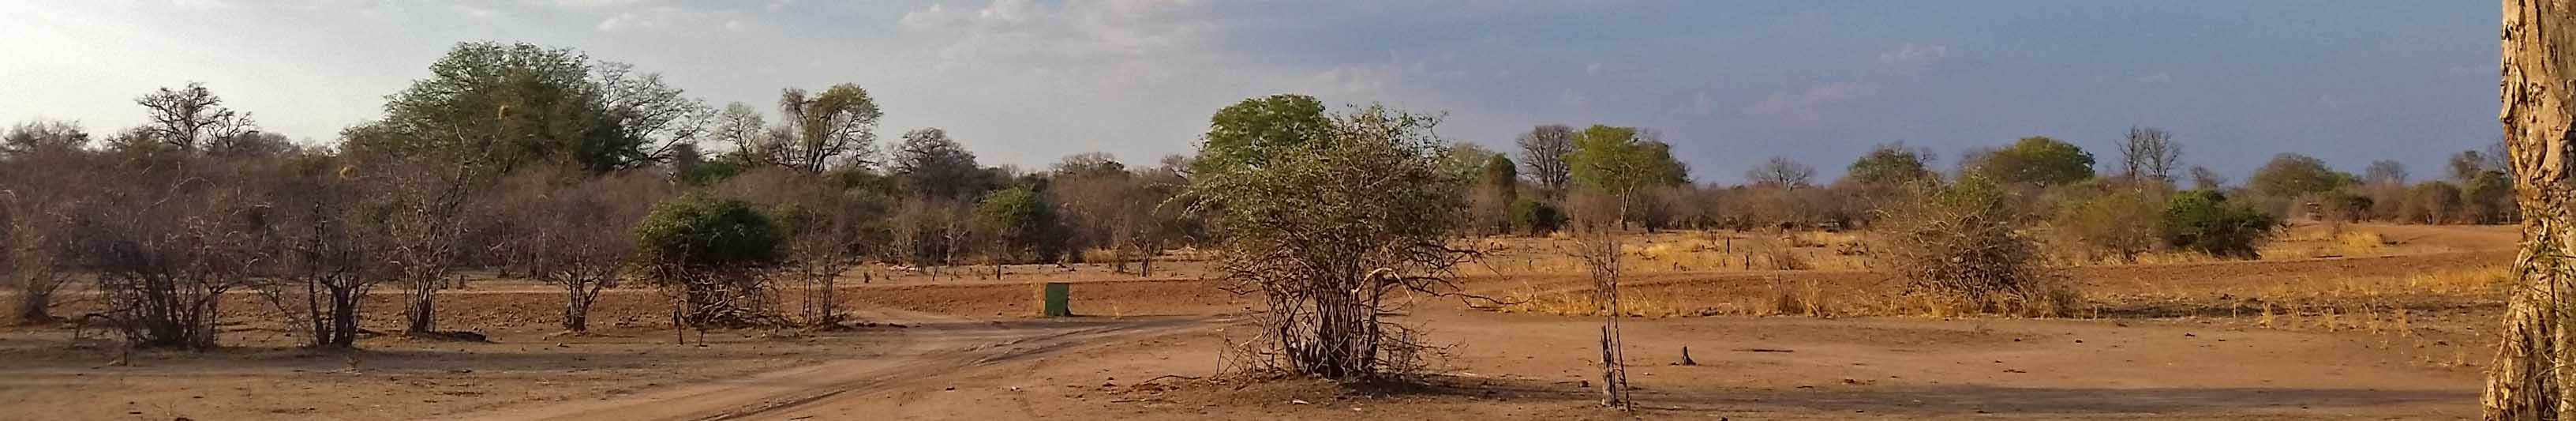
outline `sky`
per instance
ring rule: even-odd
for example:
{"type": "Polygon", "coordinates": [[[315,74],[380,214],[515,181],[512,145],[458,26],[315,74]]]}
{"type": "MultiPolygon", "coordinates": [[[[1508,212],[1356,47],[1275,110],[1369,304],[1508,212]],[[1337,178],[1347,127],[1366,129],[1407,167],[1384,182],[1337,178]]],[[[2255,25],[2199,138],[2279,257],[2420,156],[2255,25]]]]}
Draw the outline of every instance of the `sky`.
{"type": "Polygon", "coordinates": [[[380,116],[384,97],[429,74],[426,67],[458,42],[490,40],[566,47],[656,73],[715,107],[738,101],[767,111],[781,90],[855,83],[869,90],[884,109],[880,139],[925,127],[943,128],[989,164],[1041,168],[1071,154],[1103,150],[1133,164],[1191,152],[1214,110],[1246,98],[1281,93],[1305,93],[1337,106],[1374,104],[1446,115],[1440,135],[1511,152],[1513,137],[1540,124],[1637,126],[1658,130],[1700,182],[1739,183],[1743,170],[1776,155],[1812,165],[1828,180],[1873,145],[1891,142],[1932,149],[1948,169],[1963,151],[2042,134],[2089,148],[2106,169],[2117,159],[2110,145],[2134,124],[2167,129],[2185,146],[2184,161],[2239,178],[2279,152],[2307,153],[2353,173],[2377,159],[2398,159],[2421,180],[2440,174],[2443,156],[2497,142],[2498,4],[2470,1],[2075,2],[2057,1],[1263,1],[1259,0],[725,1],[588,0],[408,1],[300,0],[0,0],[0,93],[0,125],[42,119],[74,120],[102,135],[146,121],[133,99],[160,87],[203,82],[236,110],[251,112],[263,129],[315,144],[332,142],[341,129],[380,116]]]}

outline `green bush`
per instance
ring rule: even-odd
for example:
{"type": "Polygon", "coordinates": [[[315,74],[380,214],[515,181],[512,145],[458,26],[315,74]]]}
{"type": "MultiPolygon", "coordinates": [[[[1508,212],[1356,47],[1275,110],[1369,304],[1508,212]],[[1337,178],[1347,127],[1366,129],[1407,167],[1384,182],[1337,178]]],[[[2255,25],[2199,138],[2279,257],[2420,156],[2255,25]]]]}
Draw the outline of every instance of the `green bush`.
{"type": "Polygon", "coordinates": [[[1527,228],[1530,235],[1543,235],[1561,229],[1567,218],[1561,209],[1552,204],[1534,200],[1521,200],[1510,207],[1510,219],[1512,226],[1527,228]]]}
{"type": "Polygon", "coordinates": [[[2215,191],[2196,190],[2179,193],[2168,201],[2161,229],[2164,240],[2171,246],[2202,252],[2215,256],[2250,259],[2259,257],[2258,245],[2271,236],[2279,222],[2277,218],[2238,203],[2230,203],[2225,195],[2215,191]]]}
{"type": "Polygon", "coordinates": [[[658,203],[644,221],[635,228],[642,260],[649,265],[681,270],[702,271],[754,268],[774,262],[780,257],[779,248],[782,238],[769,218],[745,201],[717,198],[704,194],[690,194],[658,203]]]}
{"type": "Polygon", "coordinates": [[[1054,262],[1063,254],[1065,234],[1059,227],[1056,209],[1042,194],[1026,185],[987,193],[975,207],[982,224],[999,237],[1006,249],[996,251],[1009,255],[1025,253],[1040,262],[1054,262]]]}

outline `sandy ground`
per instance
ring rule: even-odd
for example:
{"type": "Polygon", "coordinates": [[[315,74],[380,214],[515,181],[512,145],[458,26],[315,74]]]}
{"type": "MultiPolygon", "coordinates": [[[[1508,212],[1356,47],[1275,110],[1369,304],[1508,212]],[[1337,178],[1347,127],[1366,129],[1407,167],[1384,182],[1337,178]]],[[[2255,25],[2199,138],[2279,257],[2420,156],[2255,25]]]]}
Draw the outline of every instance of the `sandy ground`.
{"type": "MultiPolygon", "coordinates": [[[[1625,337],[1640,412],[1607,412],[1595,404],[1598,317],[1478,310],[1451,299],[1425,297],[1398,317],[1447,347],[1431,374],[1415,385],[1363,385],[1222,376],[1221,350],[1248,327],[1236,316],[1254,304],[1196,276],[1203,262],[1166,262],[1151,279],[1112,273],[1099,266],[1010,266],[1000,278],[957,273],[938,278],[885,269],[841,290],[865,326],[848,331],[738,330],[689,333],[681,345],[659,316],[662,297],[647,290],[612,291],[593,317],[596,336],[555,336],[556,292],[540,284],[491,279],[443,296],[442,325],[490,334],[489,344],[371,337],[353,354],[299,350],[254,302],[227,304],[227,348],[210,353],[147,352],[130,367],[104,366],[114,355],[106,341],[74,339],[66,324],[0,330],[0,419],[781,419],[1605,419],[2090,418],[2221,419],[2333,418],[2435,419],[2471,417],[2500,296],[2475,278],[2508,262],[2516,233],[2509,227],[2366,226],[2387,240],[2382,246],[2332,247],[2332,237],[2274,244],[2276,258],[2260,261],[2081,266],[2069,271],[2094,307],[2076,319],[1942,318],[1886,312],[1886,298],[1863,293],[1886,282],[1859,268],[1831,267],[1832,245],[1805,247],[1828,263],[1810,271],[1727,266],[1720,256],[1652,255],[1687,270],[1639,270],[1632,295],[1708,316],[1628,318],[1625,337]],[[1075,319],[1028,319],[1035,280],[1075,281],[1075,319]],[[1818,297],[1828,316],[1763,316],[1786,285],[1818,297]],[[1696,365],[1677,365],[1685,346],[1696,365]]],[[[1548,294],[1581,287],[1572,274],[1502,270],[1474,273],[1461,283],[1467,292],[1495,296],[1548,294]]],[[[400,307],[387,296],[370,303],[369,327],[392,331],[400,307]]],[[[1522,254],[1492,257],[1544,268],[1543,240],[1520,239],[1522,254]]],[[[1681,235],[1652,240],[1704,244],[1710,237],[1681,235]]],[[[87,304],[75,299],[57,311],[75,315],[87,304]]]]}

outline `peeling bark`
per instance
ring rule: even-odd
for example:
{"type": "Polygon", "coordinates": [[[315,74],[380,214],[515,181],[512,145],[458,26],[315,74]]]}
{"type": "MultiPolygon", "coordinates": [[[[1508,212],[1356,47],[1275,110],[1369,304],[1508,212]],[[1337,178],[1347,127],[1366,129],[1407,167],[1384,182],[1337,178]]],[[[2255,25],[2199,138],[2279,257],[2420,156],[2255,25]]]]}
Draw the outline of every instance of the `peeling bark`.
{"type": "Polygon", "coordinates": [[[2566,0],[2503,0],[2501,28],[2500,120],[2515,176],[2515,197],[2523,214],[2521,250],[2514,263],[2515,278],[2503,323],[2503,337],[2481,401],[2485,420],[2576,419],[2576,394],[2568,386],[2576,381],[2576,370],[2558,370],[2576,362],[2566,311],[2573,308],[2567,295],[2576,272],[2562,256],[2576,244],[2576,185],[2567,182],[2571,123],[2576,117],[2569,93],[2576,85],[2569,70],[2576,67],[2576,57],[2562,50],[2576,47],[2576,14],[2566,0]]]}

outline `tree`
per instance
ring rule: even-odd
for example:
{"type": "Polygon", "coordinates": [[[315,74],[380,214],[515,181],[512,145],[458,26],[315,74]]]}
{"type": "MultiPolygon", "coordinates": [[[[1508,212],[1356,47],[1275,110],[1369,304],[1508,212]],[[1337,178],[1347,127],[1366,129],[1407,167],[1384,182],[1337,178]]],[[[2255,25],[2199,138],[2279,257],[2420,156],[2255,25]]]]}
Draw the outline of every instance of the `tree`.
{"type": "Polygon", "coordinates": [[[217,346],[216,316],[225,293],[251,286],[252,276],[270,262],[261,247],[261,216],[270,206],[262,200],[268,193],[242,180],[240,167],[183,155],[173,159],[183,165],[159,166],[124,166],[91,174],[88,184],[99,196],[76,209],[67,256],[76,259],[75,267],[95,275],[106,310],[102,313],[124,332],[130,345],[140,347],[171,347],[202,351],[217,346]]]}
{"type": "Polygon", "coordinates": [[[2332,170],[2319,159],[2294,153],[2281,153],[2256,171],[2248,180],[2248,186],[2257,192],[2271,197],[2286,198],[2335,190],[2353,183],[2353,176],[2332,170]]]}
{"type": "Polygon", "coordinates": [[[354,349],[359,334],[364,300],[376,282],[390,277],[381,261],[382,243],[364,222],[372,210],[365,206],[366,185],[341,175],[345,161],[322,155],[301,155],[279,160],[273,173],[254,175],[252,182],[271,183],[268,207],[260,216],[266,228],[259,236],[269,243],[257,246],[270,252],[253,271],[266,281],[258,283],[257,290],[287,321],[286,325],[306,338],[310,347],[332,349],[354,349]]]}
{"type": "Polygon", "coordinates": [[[674,326],[750,324],[772,316],[770,303],[765,302],[762,271],[782,258],[780,247],[783,240],[770,218],[743,200],[718,198],[706,193],[692,193],[658,203],[634,230],[640,261],[652,280],[674,296],[674,326]]]}
{"type": "Polygon", "coordinates": [[[1570,178],[1570,169],[1564,157],[1573,152],[1574,130],[1567,125],[1540,125],[1519,136],[1516,142],[1522,152],[1520,163],[1527,167],[1527,174],[1541,188],[1542,192],[1554,198],[1562,199],[1570,178]]]}
{"type": "Polygon", "coordinates": [[[797,88],[782,89],[778,103],[782,116],[782,125],[757,134],[746,134],[744,126],[757,127],[759,119],[744,106],[738,112],[730,106],[724,121],[725,133],[734,139],[745,155],[761,162],[815,174],[843,166],[866,168],[874,166],[877,154],[875,129],[883,113],[866,90],[855,84],[838,84],[816,94],[797,88]]]}
{"type": "Polygon", "coordinates": [[[894,155],[891,172],[895,179],[899,190],[914,196],[958,200],[971,200],[999,184],[989,178],[976,161],[975,155],[937,128],[926,128],[905,133],[894,155]]]}
{"type": "Polygon", "coordinates": [[[16,307],[10,312],[22,323],[43,323],[55,320],[50,311],[55,291],[70,282],[77,256],[69,254],[77,222],[88,202],[95,200],[97,191],[86,185],[103,181],[92,178],[99,174],[101,161],[81,148],[90,139],[76,125],[55,121],[41,121],[17,125],[0,138],[0,282],[17,293],[16,307]]]}
{"type": "Polygon", "coordinates": [[[1573,183],[1607,193],[1622,194],[1637,192],[1647,187],[1675,185],[1687,182],[1686,169],[1672,157],[1667,144],[1640,136],[1640,130],[1633,128],[1596,125],[1584,130],[1575,140],[1573,151],[1564,156],[1573,183]]]}
{"type": "MultiPolygon", "coordinates": [[[[762,206],[784,238],[777,268],[808,291],[801,302],[801,322],[808,326],[837,327],[844,317],[839,311],[837,280],[842,274],[871,254],[891,258],[889,230],[884,223],[892,203],[872,189],[847,188],[833,177],[771,166],[727,180],[716,189],[730,196],[746,198],[762,206]]],[[[862,272],[863,280],[872,279],[873,274],[862,272]]]]}
{"type": "Polygon", "coordinates": [[[1928,161],[1932,159],[1930,151],[1923,149],[1909,149],[1901,142],[1878,145],[1849,166],[1844,179],[1848,182],[1868,185],[1891,186],[1934,177],[1928,161]]]}
{"type": "Polygon", "coordinates": [[[1481,192],[1475,197],[1473,206],[1478,220],[1493,228],[1494,232],[1503,233],[1511,232],[1514,221],[1511,217],[1510,207],[1519,201],[1517,165],[1508,158],[1499,154],[1492,154],[1486,159],[1478,176],[1479,180],[1477,189],[1481,192]]]}
{"type": "Polygon", "coordinates": [[[2173,140],[2170,133],[2160,128],[2132,126],[2119,145],[2123,167],[2122,177],[2152,179],[2165,182],[2173,181],[2174,172],[2180,164],[2181,146],[2173,140]]]}
{"type": "Polygon", "coordinates": [[[1955,183],[1939,186],[1916,184],[1910,197],[1880,209],[1874,228],[1872,258],[1879,262],[1875,265],[1905,281],[1912,291],[1942,300],[1949,309],[1973,312],[2023,312],[2040,314],[2066,312],[2075,300],[2062,275],[2046,265],[2037,242],[2021,233],[2024,216],[2012,203],[2015,197],[2003,186],[1978,174],[1971,174],[1955,183]]]}
{"type": "Polygon", "coordinates": [[[46,152],[70,152],[85,149],[91,141],[91,135],[76,123],[51,120],[37,120],[14,125],[4,135],[0,135],[0,158],[46,152]]]}
{"type": "Polygon", "coordinates": [[[2463,211],[2462,191],[2454,185],[2441,181],[2428,181],[2419,184],[2408,190],[2405,197],[2405,203],[2400,211],[2400,218],[2409,222],[2429,224],[2441,224],[2455,221],[2463,211]]]}
{"type": "Polygon", "coordinates": [[[2402,163],[2391,160],[2378,160],[2373,162],[2366,168],[2362,182],[2374,185],[2406,185],[2410,175],[2402,163]]]}
{"type": "Polygon", "coordinates": [[[2215,190],[2224,188],[2228,180],[2216,172],[2205,167],[2195,166],[2189,170],[2194,190],[2215,190]]]}
{"type": "Polygon", "coordinates": [[[996,262],[1015,256],[1031,256],[1041,261],[1050,260],[1061,252],[1063,236],[1059,233],[1056,207],[1041,193],[1027,185],[987,192],[977,204],[976,211],[979,221],[1000,247],[994,250],[996,262]]]}
{"type": "Polygon", "coordinates": [[[2159,240],[2158,217],[2164,205],[2155,198],[2164,191],[2116,186],[2080,192],[2078,197],[2062,201],[2051,222],[2052,232],[2067,239],[2069,244],[2080,247],[2088,260],[2115,257],[2125,263],[2135,263],[2139,255],[2154,248],[2159,240]]]}
{"type": "Polygon", "coordinates": [[[2517,215],[2512,202],[2512,184],[2503,171],[2487,170],[2481,172],[2462,185],[2460,201],[2464,206],[2471,223],[2485,224],[2506,222],[2517,215]]]}
{"type": "Polygon", "coordinates": [[[1756,185],[1792,189],[1810,187],[1815,168],[1781,157],[1775,156],[1756,167],[1747,171],[1745,176],[1749,183],[1756,185]]]}
{"type": "Polygon", "coordinates": [[[567,332],[588,332],[587,316],[603,289],[614,287],[633,272],[638,238],[628,231],[642,222],[654,203],[667,194],[659,188],[665,185],[648,174],[628,172],[596,177],[579,177],[577,172],[557,170],[522,173],[505,192],[510,198],[500,202],[520,225],[512,241],[503,245],[509,268],[563,289],[565,299],[560,324],[567,332]]]}
{"type": "Polygon", "coordinates": [[[2576,25],[2576,6],[2557,1],[2504,1],[2501,12],[2500,117],[2510,176],[2522,219],[2520,252],[2515,259],[2499,347],[2480,400],[2485,420],[2576,419],[2576,377],[2568,376],[2566,367],[2576,366],[2576,348],[2569,348],[2568,311],[2576,305],[2576,296],[2559,293],[2576,280],[2576,267],[2562,258],[2576,245],[2576,199],[2576,180],[2570,179],[2571,164],[2563,152],[2576,147],[2576,95],[2565,88],[2576,83],[2575,40],[2567,35],[2576,25]]]}
{"type": "Polygon", "coordinates": [[[387,98],[385,118],[353,130],[366,135],[348,137],[347,150],[401,157],[435,153],[450,155],[485,155],[483,144],[493,145],[488,162],[497,173],[506,173],[526,163],[546,161],[574,163],[594,174],[664,162],[677,144],[694,142],[713,112],[653,74],[636,75],[627,64],[594,61],[572,49],[547,48],[525,43],[462,42],[431,66],[432,75],[387,98]]]}
{"type": "Polygon", "coordinates": [[[2227,196],[2216,191],[2197,190],[2179,193],[2169,200],[2162,215],[2162,236],[2168,245],[2222,257],[2253,259],[2259,257],[2258,245],[2271,235],[2279,220],[2245,205],[2230,202],[2227,196]]]}
{"type": "Polygon", "coordinates": [[[150,123],[142,127],[158,145],[180,151],[195,152],[203,145],[257,131],[256,124],[247,113],[238,112],[225,107],[221,98],[214,95],[200,82],[192,82],[180,89],[160,88],[156,92],[136,99],[136,103],[147,109],[150,123]]]}
{"type": "Polygon", "coordinates": [[[1273,143],[1253,154],[1242,153],[1245,143],[1217,140],[1232,132],[1231,107],[1221,112],[1199,156],[1231,162],[1224,164],[1201,163],[1202,171],[1192,174],[1186,201],[1193,210],[1216,218],[1220,273],[1226,274],[1226,290],[1263,296],[1267,305],[1253,316],[1258,336],[1237,349],[1244,370],[1275,370],[1333,379],[1375,379],[1419,371],[1425,349],[1416,330],[1380,319],[1396,303],[1385,300],[1391,292],[1453,293],[1441,288],[1463,256],[1448,246],[1465,202],[1460,189],[1465,182],[1440,169],[1437,154],[1442,141],[1431,132],[1438,118],[1369,107],[1331,118],[1320,126],[1297,129],[1294,142],[1273,143]]]}
{"type": "Polygon", "coordinates": [[[2072,144],[2042,136],[2024,137],[2009,147],[1971,154],[1963,164],[1964,169],[2002,183],[2047,186],[2068,184],[2094,177],[2092,165],[2096,162],[2091,154],[2072,144]]]}
{"type": "Polygon", "coordinates": [[[1202,138],[1203,143],[1192,169],[1196,174],[1226,171],[1239,166],[1259,167],[1265,165],[1272,156],[1284,153],[1284,149],[1294,148],[1309,143],[1332,127],[1332,122],[1321,102],[1310,96],[1291,94],[1280,94],[1248,99],[1221,109],[1211,117],[1210,129],[1202,138]]]}
{"type": "Polygon", "coordinates": [[[2477,177],[2481,173],[2488,171],[2490,158],[2475,150],[2465,150],[2449,157],[2447,161],[2451,179],[2455,183],[2465,184],[2477,177]]]}

